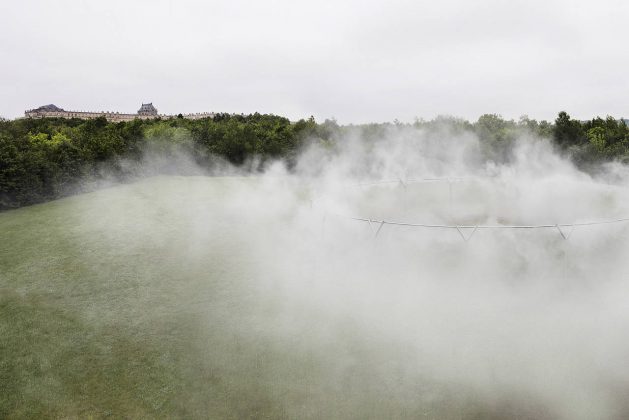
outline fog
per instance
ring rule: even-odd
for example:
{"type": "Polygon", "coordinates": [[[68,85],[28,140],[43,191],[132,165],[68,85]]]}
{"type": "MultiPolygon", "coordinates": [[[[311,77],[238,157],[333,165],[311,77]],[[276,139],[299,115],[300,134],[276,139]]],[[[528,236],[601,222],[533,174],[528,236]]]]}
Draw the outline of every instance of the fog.
{"type": "MultiPolygon", "coordinates": [[[[210,180],[221,180],[220,171],[241,175],[210,195],[197,176],[173,188],[169,178],[156,178],[150,190],[130,189],[125,197],[82,210],[83,226],[91,226],[115,246],[124,227],[129,252],[142,248],[144,240],[168,248],[169,257],[194,271],[196,280],[186,285],[187,295],[202,295],[210,282],[227,281],[240,272],[237,293],[245,293],[253,304],[229,307],[223,320],[231,334],[252,338],[248,343],[263,354],[269,341],[297,366],[305,359],[318,366],[292,379],[279,366],[265,377],[268,387],[301,391],[302,404],[285,402],[280,393],[272,395],[288,417],[380,417],[470,418],[475,416],[582,419],[626,417],[629,413],[626,397],[629,387],[629,308],[625,299],[629,290],[628,223],[538,229],[458,229],[381,225],[379,221],[450,226],[506,226],[567,224],[615,220],[629,216],[626,168],[613,164],[601,168],[595,176],[578,170],[569,160],[555,152],[549,142],[522,132],[505,163],[490,161],[481,142],[471,133],[457,131],[447,126],[428,131],[392,124],[383,139],[365,140],[358,128],[339,137],[334,145],[314,143],[304,149],[291,171],[281,162],[267,163],[263,172],[253,175],[222,165],[210,180]],[[211,278],[200,267],[215,267],[221,254],[220,273],[211,278]]],[[[196,312],[196,321],[208,327],[217,323],[215,311],[196,312]]],[[[183,294],[171,297],[183,311],[191,304],[183,294]]],[[[166,283],[182,276],[175,270],[166,283]]],[[[138,298],[134,305],[150,305],[138,298]]],[[[226,363],[238,364],[236,355],[226,363]]]]}

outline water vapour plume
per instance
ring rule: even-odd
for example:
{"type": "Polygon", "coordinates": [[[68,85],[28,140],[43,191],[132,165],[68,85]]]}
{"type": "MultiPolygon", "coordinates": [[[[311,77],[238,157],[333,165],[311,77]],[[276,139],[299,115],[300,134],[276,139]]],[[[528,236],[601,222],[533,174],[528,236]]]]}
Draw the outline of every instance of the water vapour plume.
{"type": "MultiPolygon", "coordinates": [[[[558,229],[438,229],[377,223],[381,220],[445,226],[487,226],[558,225],[629,217],[627,175],[622,166],[608,165],[596,177],[583,172],[555,152],[548,141],[524,133],[498,160],[474,134],[445,125],[430,130],[391,125],[380,135],[366,138],[361,128],[345,131],[332,145],[315,142],[301,154],[291,172],[280,162],[269,164],[262,175],[238,177],[160,177],[128,187],[122,198],[80,208],[90,236],[106,234],[113,245],[124,239],[125,254],[136,255],[149,247],[160,250],[163,282],[130,300],[136,309],[182,317],[195,325],[191,360],[229,383],[224,393],[239,396],[237,405],[245,414],[261,403],[265,412],[291,417],[349,418],[475,418],[621,418],[629,413],[625,397],[629,384],[629,368],[627,364],[629,313],[624,297],[628,291],[627,222],[558,229]]],[[[127,309],[118,309],[109,316],[117,318],[127,309]]]]}
{"type": "Polygon", "coordinates": [[[437,406],[431,415],[439,418],[455,406],[467,417],[466,402],[503,417],[519,414],[552,418],[615,418],[625,413],[624,395],[629,375],[624,359],[629,343],[624,333],[629,318],[623,299],[629,266],[625,263],[627,223],[553,229],[456,231],[377,224],[380,220],[439,225],[549,225],[611,220],[629,217],[626,175],[615,171],[613,184],[581,172],[554,151],[548,142],[523,133],[510,152],[508,163],[486,161],[481,142],[469,133],[452,134],[446,125],[436,132],[393,126],[385,137],[368,143],[355,132],[340,140],[334,153],[316,147],[306,152],[298,164],[298,174],[309,177],[312,209],[301,199],[304,177],[277,177],[278,168],[271,168],[261,180],[260,191],[233,195],[233,212],[246,207],[244,201],[255,203],[256,215],[244,214],[242,220],[259,219],[260,235],[246,236],[264,263],[259,272],[273,279],[267,286],[290,304],[281,327],[271,322],[268,328],[278,334],[309,328],[308,348],[334,363],[325,380],[339,384],[357,379],[352,372],[365,370],[368,379],[363,390],[391,398],[403,396],[406,404],[437,406]],[[358,349],[335,348],[350,333],[358,349]],[[410,384],[428,386],[429,392],[413,389],[410,384]],[[374,223],[364,223],[351,218],[371,219],[374,223]]]}

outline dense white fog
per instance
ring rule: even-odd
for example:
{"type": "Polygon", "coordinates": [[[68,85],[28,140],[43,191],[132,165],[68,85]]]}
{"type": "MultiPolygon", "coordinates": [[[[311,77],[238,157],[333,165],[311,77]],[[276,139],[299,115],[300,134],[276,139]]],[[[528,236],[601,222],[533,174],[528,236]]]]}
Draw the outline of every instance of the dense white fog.
{"type": "MultiPolygon", "coordinates": [[[[174,195],[162,194],[159,187],[141,194],[130,189],[130,196],[84,213],[85,221],[104,229],[133,217],[124,234],[157,243],[169,243],[170,225],[178,225],[178,243],[169,251],[192,268],[204,263],[221,265],[221,282],[244,270],[245,290],[257,304],[235,308],[229,316],[232,333],[271,341],[291,355],[317,361],[317,377],[305,377],[289,387],[304,390],[305,405],[323,407],[334,399],[350,406],[366,398],[402,407],[424,407],[427,417],[473,417],[473,406],[502,417],[565,418],[619,418],[629,413],[625,397],[629,388],[628,222],[562,228],[566,240],[556,228],[522,229],[453,229],[382,225],[378,221],[457,226],[548,225],[606,221],[629,217],[626,169],[610,164],[595,177],[580,171],[553,151],[548,141],[521,134],[508,165],[484,160],[481,143],[470,133],[456,133],[446,128],[430,132],[391,126],[386,138],[373,142],[349,134],[332,146],[315,145],[304,151],[292,173],[280,163],[271,164],[261,176],[233,178],[210,197],[204,183],[191,182],[174,195]],[[223,261],[210,260],[218,255],[230,255],[223,261]],[[372,224],[351,218],[373,219],[372,224]]],[[[279,369],[268,381],[271,389],[286,380],[279,369]]],[[[303,407],[286,406],[287,415],[304,416],[303,407]]],[[[195,288],[211,281],[201,270],[195,288]]],[[[394,416],[411,418],[418,411],[401,411],[394,416]]],[[[218,321],[208,314],[203,320],[210,326],[218,321]]],[[[169,184],[166,177],[151,185],[169,184]]],[[[265,352],[263,343],[255,351],[265,352]]]]}

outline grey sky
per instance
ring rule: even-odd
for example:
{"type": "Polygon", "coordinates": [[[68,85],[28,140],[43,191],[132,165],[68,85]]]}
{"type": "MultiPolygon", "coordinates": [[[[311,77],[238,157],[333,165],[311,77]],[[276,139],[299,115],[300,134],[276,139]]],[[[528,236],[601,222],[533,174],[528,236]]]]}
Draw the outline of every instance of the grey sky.
{"type": "Polygon", "coordinates": [[[18,117],[26,109],[49,103],[73,110],[136,111],[142,101],[152,101],[162,113],[209,111],[277,113],[293,119],[313,115],[318,119],[336,117],[341,123],[404,119],[450,114],[475,120],[482,113],[499,113],[511,119],[527,113],[530,117],[552,119],[562,108],[579,118],[609,114],[629,118],[629,2],[617,0],[581,1],[466,1],[458,0],[422,1],[319,1],[83,0],[0,0],[0,117],[18,117]]]}

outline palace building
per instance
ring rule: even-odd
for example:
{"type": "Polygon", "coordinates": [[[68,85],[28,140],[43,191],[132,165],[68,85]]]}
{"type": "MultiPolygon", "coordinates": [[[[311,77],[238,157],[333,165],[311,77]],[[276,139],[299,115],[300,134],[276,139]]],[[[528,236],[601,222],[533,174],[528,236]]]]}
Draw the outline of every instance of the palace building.
{"type": "MultiPolygon", "coordinates": [[[[45,118],[49,117],[56,118],[68,118],[91,119],[103,117],[112,122],[131,121],[135,119],[176,118],[178,115],[173,115],[159,114],[153,103],[142,103],[140,108],[137,113],[133,114],[107,111],[96,112],[82,111],[67,111],[52,104],[41,106],[35,109],[25,111],[25,118],[45,118]]],[[[213,117],[215,113],[206,112],[201,113],[180,114],[183,118],[192,119],[200,119],[213,117]]]]}

